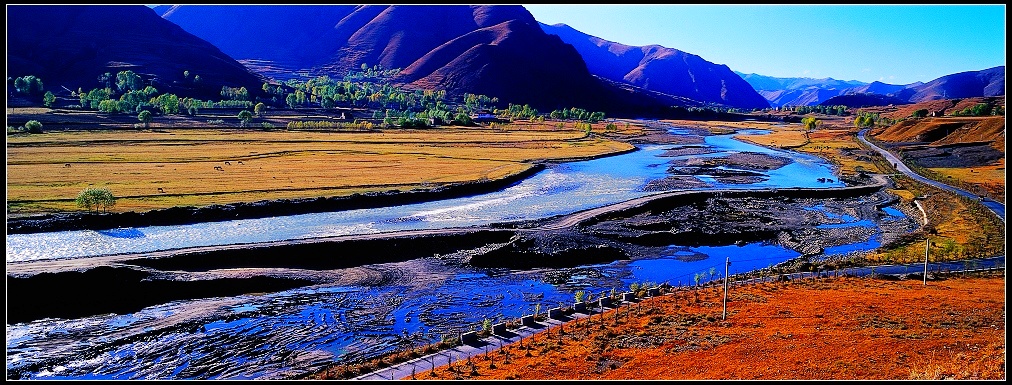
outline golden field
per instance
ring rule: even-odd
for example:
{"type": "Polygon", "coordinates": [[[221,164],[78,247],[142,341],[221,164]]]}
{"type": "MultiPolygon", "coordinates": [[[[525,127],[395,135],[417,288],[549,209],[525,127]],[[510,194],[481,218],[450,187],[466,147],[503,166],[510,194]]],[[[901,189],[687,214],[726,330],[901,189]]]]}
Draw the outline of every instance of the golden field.
{"type": "Polygon", "coordinates": [[[31,135],[9,135],[7,139],[7,192],[8,214],[77,210],[73,199],[86,187],[109,188],[118,199],[113,211],[140,211],[178,206],[192,206],[271,199],[349,195],[358,192],[402,190],[505,177],[531,168],[537,161],[593,157],[632,149],[630,144],[590,136],[574,128],[530,124],[493,128],[461,128],[327,132],[311,131],[211,129],[173,129],[78,131],[55,131],[31,135]]]}

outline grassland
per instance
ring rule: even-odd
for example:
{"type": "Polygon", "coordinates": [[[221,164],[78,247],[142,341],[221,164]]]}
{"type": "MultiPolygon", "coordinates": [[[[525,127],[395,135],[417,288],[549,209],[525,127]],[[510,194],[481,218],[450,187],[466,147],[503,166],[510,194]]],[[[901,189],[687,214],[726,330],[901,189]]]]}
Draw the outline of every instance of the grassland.
{"type": "MultiPolygon", "coordinates": [[[[485,128],[446,128],[425,130],[311,131],[218,129],[214,128],[74,131],[53,131],[30,135],[7,135],[7,201],[9,214],[72,211],[78,210],[73,199],[86,187],[109,188],[118,199],[113,211],[141,211],[178,206],[193,206],[273,199],[340,196],[373,191],[403,190],[506,177],[529,169],[537,161],[578,159],[631,150],[632,145],[589,135],[570,124],[531,123],[485,128]]],[[[626,131],[636,131],[638,126],[622,127],[626,131]]],[[[603,131],[603,123],[593,129],[603,131]]]]}
{"type": "Polygon", "coordinates": [[[717,288],[677,292],[673,295],[650,298],[628,308],[609,310],[602,318],[597,315],[564,325],[564,335],[557,327],[528,338],[522,349],[517,343],[491,352],[492,362],[478,355],[473,370],[461,361],[453,372],[446,366],[415,374],[417,379],[671,379],[752,380],[943,379],[1004,380],[1005,375],[1004,273],[988,276],[951,278],[922,285],[920,280],[891,281],[867,278],[832,278],[739,286],[729,289],[726,320],[722,320],[721,291],[717,288]]]}

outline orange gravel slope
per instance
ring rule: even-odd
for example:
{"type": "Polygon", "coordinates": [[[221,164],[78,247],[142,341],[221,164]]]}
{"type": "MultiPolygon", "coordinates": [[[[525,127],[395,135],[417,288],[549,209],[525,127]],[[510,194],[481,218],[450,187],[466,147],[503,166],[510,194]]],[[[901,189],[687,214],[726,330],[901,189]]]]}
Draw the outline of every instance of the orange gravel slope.
{"type": "Polygon", "coordinates": [[[452,371],[444,366],[415,376],[419,379],[873,379],[1005,379],[1005,285],[1004,274],[988,277],[955,277],[922,285],[920,280],[895,281],[860,278],[834,278],[735,287],[730,290],[727,321],[721,321],[720,288],[681,292],[645,300],[638,305],[616,311],[606,312],[602,329],[600,316],[565,325],[562,337],[556,327],[524,342],[524,350],[515,344],[506,347],[507,356],[500,351],[472,360],[473,365],[457,362],[452,371]]]}

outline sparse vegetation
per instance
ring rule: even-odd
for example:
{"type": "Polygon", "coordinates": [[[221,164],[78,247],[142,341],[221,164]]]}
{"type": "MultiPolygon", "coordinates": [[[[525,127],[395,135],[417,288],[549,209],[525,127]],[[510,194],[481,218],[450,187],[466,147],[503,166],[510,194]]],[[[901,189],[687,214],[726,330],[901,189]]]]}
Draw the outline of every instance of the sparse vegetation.
{"type": "Polygon", "coordinates": [[[591,316],[566,325],[564,334],[554,328],[527,338],[523,347],[515,343],[502,348],[512,359],[475,374],[443,366],[416,374],[416,378],[451,379],[569,379],[634,380],[690,379],[840,380],[873,378],[901,380],[918,378],[983,380],[1004,380],[1004,275],[1001,271],[967,278],[951,277],[922,286],[921,280],[890,280],[852,277],[811,279],[733,286],[729,293],[728,318],[721,321],[720,296],[708,290],[689,290],[701,294],[694,303],[688,291],[680,290],[671,295],[646,299],[632,307],[608,310],[606,324],[591,316]]]}

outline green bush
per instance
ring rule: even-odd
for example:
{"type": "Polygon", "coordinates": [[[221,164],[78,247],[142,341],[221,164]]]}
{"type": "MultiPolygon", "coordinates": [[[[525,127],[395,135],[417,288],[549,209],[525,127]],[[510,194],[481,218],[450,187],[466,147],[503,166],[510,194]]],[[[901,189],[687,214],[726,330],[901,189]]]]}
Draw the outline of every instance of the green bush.
{"type": "Polygon", "coordinates": [[[87,188],[80,193],[79,194],[76,199],[77,205],[88,210],[99,209],[105,211],[115,205],[116,199],[108,189],[87,188]]]}
{"type": "Polygon", "coordinates": [[[42,133],[42,127],[43,129],[42,123],[36,120],[29,120],[25,125],[25,131],[31,133],[42,133]]]}

